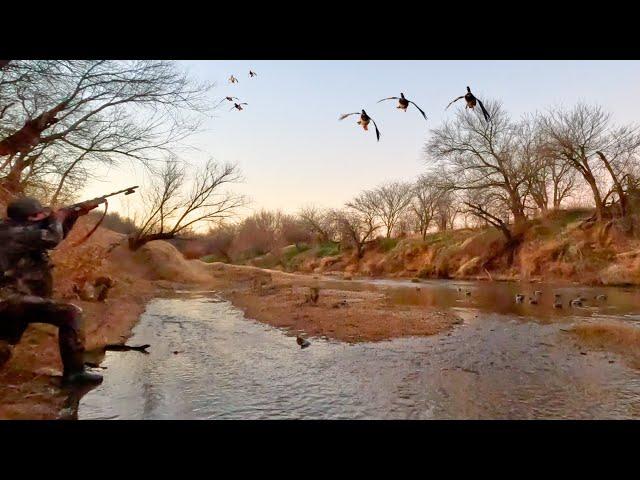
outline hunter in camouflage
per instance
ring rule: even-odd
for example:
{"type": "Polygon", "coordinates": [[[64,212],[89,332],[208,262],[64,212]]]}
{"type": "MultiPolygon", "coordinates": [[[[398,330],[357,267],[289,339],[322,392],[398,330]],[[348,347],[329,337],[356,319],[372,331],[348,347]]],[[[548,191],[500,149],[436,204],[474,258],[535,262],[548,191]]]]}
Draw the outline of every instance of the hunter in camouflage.
{"type": "Polygon", "coordinates": [[[58,327],[60,353],[63,365],[63,381],[74,383],[100,383],[102,376],[85,371],[84,362],[84,339],[82,331],[82,310],[73,304],[55,301],[51,298],[53,286],[50,261],[48,251],[56,247],[68,234],[80,216],[95,208],[97,204],[85,204],[81,210],[62,210],[55,212],[43,208],[37,200],[30,198],[23,198],[10,203],[7,209],[7,219],[0,222],[0,340],[4,340],[13,345],[17,344],[30,323],[46,323],[58,327]]]}

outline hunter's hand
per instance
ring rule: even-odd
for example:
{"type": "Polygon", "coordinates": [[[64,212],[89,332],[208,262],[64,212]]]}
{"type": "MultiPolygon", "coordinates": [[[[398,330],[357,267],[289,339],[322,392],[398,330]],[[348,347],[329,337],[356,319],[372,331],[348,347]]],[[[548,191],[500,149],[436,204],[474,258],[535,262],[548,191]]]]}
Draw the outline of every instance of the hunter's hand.
{"type": "Polygon", "coordinates": [[[84,203],[83,202],[81,209],[81,214],[86,214],[100,205],[101,204],[95,201],[89,201],[84,203]]]}

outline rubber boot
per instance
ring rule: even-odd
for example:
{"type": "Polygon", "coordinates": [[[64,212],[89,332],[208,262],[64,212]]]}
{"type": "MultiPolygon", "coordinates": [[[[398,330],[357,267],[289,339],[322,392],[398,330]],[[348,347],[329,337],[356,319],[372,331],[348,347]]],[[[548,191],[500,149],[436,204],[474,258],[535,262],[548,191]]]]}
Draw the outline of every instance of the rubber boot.
{"type": "Polygon", "coordinates": [[[86,371],[84,364],[84,357],[82,352],[76,352],[72,354],[66,355],[65,354],[64,363],[63,384],[92,384],[96,385],[102,383],[103,379],[102,375],[86,371]]]}

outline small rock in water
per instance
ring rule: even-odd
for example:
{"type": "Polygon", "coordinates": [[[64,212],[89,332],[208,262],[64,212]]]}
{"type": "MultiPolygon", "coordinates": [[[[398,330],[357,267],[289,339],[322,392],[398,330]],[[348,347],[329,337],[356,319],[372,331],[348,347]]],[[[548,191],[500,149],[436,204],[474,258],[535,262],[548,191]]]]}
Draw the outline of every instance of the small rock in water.
{"type": "Polygon", "coordinates": [[[607,299],[607,295],[605,294],[601,294],[594,297],[598,300],[603,301],[607,299]]]}
{"type": "Polygon", "coordinates": [[[556,308],[563,308],[563,305],[561,301],[556,301],[555,303],[554,301],[553,307],[556,308]]]}
{"type": "Polygon", "coordinates": [[[310,346],[310,342],[300,336],[297,336],[296,340],[298,345],[303,349],[308,347],[310,346]]]}
{"type": "Polygon", "coordinates": [[[522,294],[516,294],[515,299],[516,303],[522,303],[524,300],[525,296],[522,294]]]}
{"type": "Polygon", "coordinates": [[[414,283],[419,283],[420,281],[420,279],[418,278],[413,277],[415,278],[411,278],[411,282],[414,283]]]}
{"type": "Polygon", "coordinates": [[[471,296],[471,291],[467,290],[465,293],[466,296],[471,296]]]}
{"type": "Polygon", "coordinates": [[[574,307],[578,306],[582,306],[582,301],[581,297],[578,297],[578,298],[571,300],[570,305],[574,307]]]}
{"type": "Polygon", "coordinates": [[[529,303],[535,305],[539,304],[538,303],[538,300],[536,298],[532,297],[529,298],[529,303]]]}
{"type": "Polygon", "coordinates": [[[538,296],[542,295],[542,291],[536,290],[535,292],[534,290],[534,295],[537,296],[538,296]]]}

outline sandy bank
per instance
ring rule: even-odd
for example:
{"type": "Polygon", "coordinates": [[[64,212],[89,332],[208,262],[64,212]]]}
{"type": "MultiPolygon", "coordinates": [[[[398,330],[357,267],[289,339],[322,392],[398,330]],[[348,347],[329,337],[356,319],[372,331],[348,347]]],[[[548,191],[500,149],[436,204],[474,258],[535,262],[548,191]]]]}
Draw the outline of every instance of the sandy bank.
{"type": "Polygon", "coordinates": [[[253,267],[237,266],[217,263],[208,266],[214,277],[220,282],[219,287],[232,303],[242,309],[248,317],[289,331],[293,334],[301,333],[308,336],[323,337],[347,342],[376,341],[405,336],[432,335],[446,330],[459,321],[456,316],[445,311],[416,306],[401,306],[391,302],[385,292],[353,291],[343,288],[333,282],[310,276],[263,270],[253,267]],[[313,287],[318,289],[317,302],[311,298],[313,287]]]}

